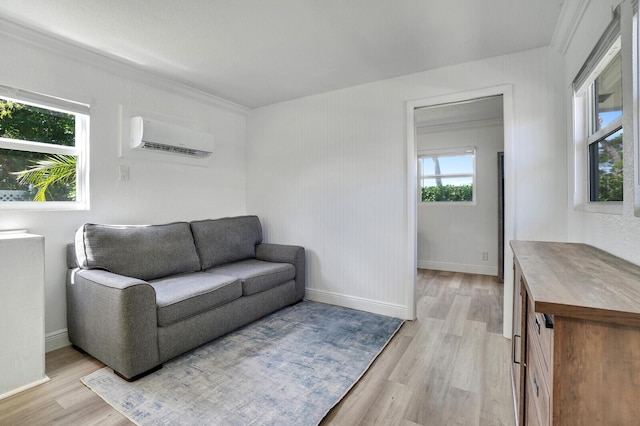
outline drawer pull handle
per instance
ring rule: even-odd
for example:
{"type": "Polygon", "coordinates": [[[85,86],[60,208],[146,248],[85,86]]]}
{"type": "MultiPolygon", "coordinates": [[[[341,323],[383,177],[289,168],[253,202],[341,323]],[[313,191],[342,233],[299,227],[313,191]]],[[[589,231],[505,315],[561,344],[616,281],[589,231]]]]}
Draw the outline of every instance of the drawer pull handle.
{"type": "Polygon", "coordinates": [[[534,388],[535,386],[536,397],[540,396],[539,395],[539,387],[538,383],[537,376],[538,375],[534,374],[533,380],[534,388]]]}
{"type": "Polygon", "coordinates": [[[539,335],[541,331],[541,326],[537,315],[535,315],[535,323],[536,329],[538,333],[539,335]]]}
{"type": "Polygon", "coordinates": [[[516,337],[519,338],[521,338],[521,336],[517,334],[514,334],[513,337],[512,342],[513,348],[512,346],[512,351],[513,357],[512,355],[513,361],[513,363],[518,364],[520,364],[520,361],[516,361],[516,342],[515,344],[516,337]]]}
{"type": "Polygon", "coordinates": [[[554,319],[553,315],[549,314],[543,314],[543,315],[545,322],[545,327],[551,329],[553,329],[554,323],[554,319]]]}

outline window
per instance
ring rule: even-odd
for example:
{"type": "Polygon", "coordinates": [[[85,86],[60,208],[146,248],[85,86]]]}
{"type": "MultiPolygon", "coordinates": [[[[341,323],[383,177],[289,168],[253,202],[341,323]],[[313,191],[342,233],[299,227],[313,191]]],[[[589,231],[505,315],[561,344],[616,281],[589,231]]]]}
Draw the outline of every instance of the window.
{"type": "Polygon", "coordinates": [[[436,202],[475,202],[474,182],[475,178],[475,148],[461,148],[461,149],[442,151],[432,151],[419,153],[418,160],[418,174],[419,202],[427,203],[436,202]]]}
{"type": "Polygon", "coordinates": [[[577,131],[583,141],[575,141],[584,149],[577,155],[584,155],[586,159],[587,198],[589,202],[623,202],[623,100],[621,48],[619,13],[617,9],[614,13],[614,19],[601,38],[574,81],[574,90],[576,115],[584,117],[583,122],[584,129],[577,131]]]}
{"type": "Polygon", "coordinates": [[[589,115],[587,122],[589,127],[587,131],[589,187],[590,202],[609,201],[623,201],[623,168],[622,89],[621,54],[619,50],[609,61],[606,67],[590,86],[587,98],[589,103],[587,107],[589,115]]]}
{"type": "Polygon", "coordinates": [[[0,209],[36,209],[40,208],[83,209],[88,207],[87,191],[88,179],[86,160],[89,121],[88,106],[47,96],[0,86],[0,209]]]}

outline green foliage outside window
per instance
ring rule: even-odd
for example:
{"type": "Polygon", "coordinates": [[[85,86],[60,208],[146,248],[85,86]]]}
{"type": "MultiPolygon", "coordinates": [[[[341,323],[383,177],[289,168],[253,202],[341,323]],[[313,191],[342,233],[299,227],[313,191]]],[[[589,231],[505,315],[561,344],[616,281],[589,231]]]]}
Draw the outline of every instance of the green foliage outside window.
{"type": "Polygon", "coordinates": [[[623,186],[622,163],[614,165],[614,170],[610,173],[600,175],[599,180],[599,186],[600,184],[598,201],[623,201],[623,186]]]}
{"type": "MultiPolygon", "coordinates": [[[[56,155],[37,152],[6,149],[0,149],[0,190],[26,191],[26,201],[76,201],[76,157],[69,155],[56,155]]],[[[75,146],[75,115],[0,99],[0,137],[65,146],[75,146]]]]}
{"type": "Polygon", "coordinates": [[[76,198],[76,157],[68,155],[49,155],[44,159],[36,161],[31,160],[32,164],[28,169],[13,173],[16,176],[19,183],[29,185],[35,192],[33,197],[33,201],[47,201],[47,196],[49,196],[49,201],[74,201],[76,198]]]}
{"type": "Polygon", "coordinates": [[[593,144],[594,152],[590,155],[595,155],[597,160],[597,167],[593,167],[591,171],[596,177],[597,188],[592,188],[592,197],[591,201],[623,201],[623,136],[621,130],[611,138],[601,140],[593,144]]]}
{"type": "Polygon", "coordinates": [[[457,186],[453,185],[444,185],[424,187],[422,189],[422,196],[421,198],[422,202],[446,201],[458,201],[469,202],[473,201],[473,184],[468,184],[466,185],[461,185],[457,186]]]}

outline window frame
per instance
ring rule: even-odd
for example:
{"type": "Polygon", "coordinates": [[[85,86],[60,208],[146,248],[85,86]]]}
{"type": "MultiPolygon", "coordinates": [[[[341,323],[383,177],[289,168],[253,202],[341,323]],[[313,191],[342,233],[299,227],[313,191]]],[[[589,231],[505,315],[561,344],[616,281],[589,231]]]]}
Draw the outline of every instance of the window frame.
{"type": "Polygon", "coordinates": [[[67,114],[75,115],[75,146],[58,145],[41,142],[22,140],[0,137],[0,148],[28,152],[47,154],[69,155],[76,157],[76,201],[12,201],[0,202],[0,211],[7,210],[27,210],[31,211],[46,210],[89,210],[89,134],[90,122],[89,105],[24,90],[0,86],[0,98],[27,105],[67,114]]]}
{"type": "Polygon", "coordinates": [[[419,206],[433,205],[448,206],[475,206],[477,203],[477,148],[473,146],[466,147],[439,149],[423,150],[417,151],[417,200],[419,206]],[[437,177],[444,178],[471,177],[472,181],[472,201],[422,201],[422,185],[421,181],[424,179],[432,179],[437,177]],[[470,154],[470,150],[473,158],[472,164],[473,168],[472,173],[460,173],[432,175],[423,173],[421,162],[423,158],[466,156],[470,154]]]}
{"type": "MultiPolygon", "coordinates": [[[[611,135],[621,130],[625,139],[624,125],[625,110],[623,106],[621,115],[603,127],[597,130],[594,122],[597,108],[593,85],[597,79],[616,56],[622,49],[622,35],[620,29],[620,12],[618,7],[613,12],[612,20],[596,44],[572,83],[574,122],[575,169],[575,182],[574,207],[587,212],[610,214],[622,214],[623,201],[591,201],[593,177],[590,150],[592,145],[602,141],[611,135]]],[[[621,68],[621,79],[623,99],[625,93],[624,72],[621,68]]]]}

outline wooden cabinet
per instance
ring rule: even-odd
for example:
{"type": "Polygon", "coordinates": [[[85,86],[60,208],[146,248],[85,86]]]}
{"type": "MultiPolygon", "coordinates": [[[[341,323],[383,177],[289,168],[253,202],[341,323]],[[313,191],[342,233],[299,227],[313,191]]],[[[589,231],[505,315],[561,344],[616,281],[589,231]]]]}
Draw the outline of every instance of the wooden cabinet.
{"type": "Polygon", "coordinates": [[[528,308],[533,305],[531,300],[527,295],[527,308],[526,325],[527,329],[525,367],[524,378],[526,382],[525,388],[526,412],[524,418],[526,424],[539,425],[546,425],[551,424],[550,412],[551,400],[549,387],[552,356],[548,345],[553,343],[553,329],[546,327],[540,319],[541,315],[528,308]]]}
{"type": "Polygon", "coordinates": [[[523,288],[521,268],[516,266],[516,262],[514,258],[514,284],[512,338],[512,381],[514,396],[516,403],[516,422],[524,417],[523,410],[525,405],[517,403],[524,394],[524,387],[525,383],[521,380],[524,375],[523,349],[525,346],[522,339],[523,333],[522,327],[523,323],[523,288]]]}
{"type": "Polygon", "coordinates": [[[514,310],[512,367],[514,395],[518,425],[635,425],[640,417],[640,267],[590,246],[581,244],[511,241],[514,254],[514,310]]]}

